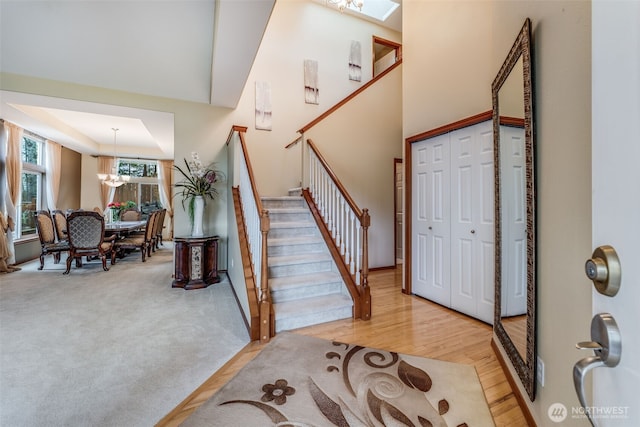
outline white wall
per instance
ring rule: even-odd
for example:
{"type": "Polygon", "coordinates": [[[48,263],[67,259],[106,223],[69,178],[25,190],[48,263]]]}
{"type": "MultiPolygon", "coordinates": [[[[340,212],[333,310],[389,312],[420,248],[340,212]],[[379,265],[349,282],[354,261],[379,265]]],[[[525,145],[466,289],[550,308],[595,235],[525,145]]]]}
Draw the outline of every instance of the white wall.
{"type": "MultiPolygon", "coordinates": [[[[404,135],[408,136],[491,108],[491,84],[526,17],[530,17],[533,25],[534,92],[536,137],[537,215],[537,337],[538,353],[545,363],[545,387],[538,386],[537,399],[529,406],[539,426],[554,426],[547,415],[548,406],[558,401],[569,408],[578,404],[572,382],[572,365],[583,355],[575,350],[574,344],[588,335],[591,313],[591,289],[583,273],[584,261],[591,255],[591,66],[590,43],[591,26],[590,3],[585,1],[451,2],[445,1],[403,2],[403,42],[404,68],[403,85],[404,135]]],[[[586,421],[567,418],[563,425],[587,425],[586,421]]]]}

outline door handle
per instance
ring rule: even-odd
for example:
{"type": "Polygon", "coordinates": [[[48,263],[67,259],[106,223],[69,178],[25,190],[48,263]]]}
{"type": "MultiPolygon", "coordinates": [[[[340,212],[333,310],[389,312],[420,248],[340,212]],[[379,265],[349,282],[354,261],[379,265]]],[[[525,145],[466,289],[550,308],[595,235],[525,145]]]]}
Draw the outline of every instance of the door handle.
{"type": "Polygon", "coordinates": [[[580,360],[574,365],[573,374],[574,386],[580,402],[592,425],[596,425],[589,412],[584,391],[584,381],[588,372],[598,367],[614,367],[618,365],[621,355],[621,338],[618,326],[613,317],[608,313],[599,313],[593,317],[591,324],[591,341],[580,342],[576,344],[576,348],[594,350],[594,356],[586,357],[580,360]]]}

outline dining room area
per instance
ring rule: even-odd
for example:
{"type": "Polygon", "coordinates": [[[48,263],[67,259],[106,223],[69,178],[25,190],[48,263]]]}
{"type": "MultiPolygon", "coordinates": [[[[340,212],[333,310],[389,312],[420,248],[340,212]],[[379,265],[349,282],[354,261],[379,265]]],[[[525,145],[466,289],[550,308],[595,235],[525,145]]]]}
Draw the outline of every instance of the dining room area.
{"type": "Polygon", "coordinates": [[[135,251],[142,263],[173,236],[172,182],[173,152],[173,115],[136,109],[126,112],[113,106],[14,93],[2,92],[4,107],[15,101],[14,107],[29,105],[31,109],[52,115],[55,119],[44,125],[34,112],[26,119],[3,108],[0,133],[6,152],[6,185],[3,190],[10,233],[6,233],[8,250],[11,254],[5,263],[15,266],[30,260],[45,257],[57,263],[61,251],[68,253],[67,219],[75,212],[85,212],[73,216],[73,220],[84,222],[95,212],[95,228],[102,228],[102,242],[91,242],[98,257],[102,256],[96,248],[103,245],[106,259],[114,264],[123,256],[135,251]],[[148,226],[157,228],[145,235],[148,226]],[[51,232],[42,237],[42,230],[51,232]]]}
{"type": "Polygon", "coordinates": [[[143,220],[141,212],[134,207],[135,203],[129,202],[115,207],[114,203],[103,213],[97,208],[91,211],[81,209],[64,211],[57,209],[51,212],[47,209],[34,212],[36,229],[41,248],[39,270],[43,270],[47,256],[51,254],[54,264],[61,263],[61,254],[66,253],[66,269],[63,274],[69,274],[74,260],[76,268],[82,268],[84,259],[88,262],[100,259],[104,271],[108,271],[107,261],[113,266],[117,259],[121,259],[133,252],[139,252],[143,263],[163,245],[162,232],[166,209],[159,209],[149,212],[143,220]]]}

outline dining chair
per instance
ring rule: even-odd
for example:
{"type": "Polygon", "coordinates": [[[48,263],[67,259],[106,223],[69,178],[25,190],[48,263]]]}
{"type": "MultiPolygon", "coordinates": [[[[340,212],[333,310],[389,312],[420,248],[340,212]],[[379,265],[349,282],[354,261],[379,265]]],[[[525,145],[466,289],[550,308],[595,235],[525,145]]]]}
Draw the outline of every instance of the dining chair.
{"type": "Polygon", "coordinates": [[[140,249],[141,252],[142,262],[145,262],[147,257],[151,257],[151,248],[153,244],[154,229],[153,225],[156,219],[157,213],[157,210],[149,214],[144,231],[137,233],[132,233],[125,237],[116,241],[115,240],[114,249],[111,254],[111,260],[112,266],[116,262],[115,258],[125,250],[129,249],[131,250],[140,249]]]}
{"type": "Polygon", "coordinates": [[[67,234],[67,221],[65,213],[61,210],[57,209],[52,211],[53,219],[54,221],[56,234],[58,241],[65,241],[68,239],[67,234]]]}
{"type": "Polygon", "coordinates": [[[69,274],[71,263],[74,258],[80,267],[82,256],[91,257],[99,257],[102,262],[103,271],[109,271],[106,260],[108,255],[112,255],[114,243],[116,239],[115,235],[105,238],[104,233],[104,217],[97,212],[89,211],[74,211],[67,217],[67,227],[69,242],[69,255],[66,262],[66,271],[62,274],[69,274]]]}
{"type": "Polygon", "coordinates": [[[159,248],[159,245],[163,245],[162,236],[162,234],[164,226],[164,222],[166,214],[166,208],[164,208],[160,210],[160,214],[158,215],[156,231],[156,235],[155,244],[156,248],[159,248]]]}
{"type": "Polygon", "coordinates": [[[139,221],[141,217],[141,212],[135,208],[128,208],[123,211],[120,217],[121,222],[122,221],[139,221]]]}
{"type": "Polygon", "coordinates": [[[151,252],[155,252],[158,247],[159,249],[158,242],[158,235],[157,237],[159,227],[162,210],[155,210],[157,211],[153,211],[154,217],[153,226],[152,224],[151,246],[151,252]]]}
{"type": "Polygon", "coordinates": [[[53,220],[48,210],[39,210],[34,213],[37,233],[40,241],[41,251],[39,258],[41,263],[37,270],[42,270],[44,266],[44,257],[49,254],[53,254],[55,264],[60,263],[60,256],[61,252],[68,252],[70,248],[67,240],[56,240],[55,228],[53,220]]]}

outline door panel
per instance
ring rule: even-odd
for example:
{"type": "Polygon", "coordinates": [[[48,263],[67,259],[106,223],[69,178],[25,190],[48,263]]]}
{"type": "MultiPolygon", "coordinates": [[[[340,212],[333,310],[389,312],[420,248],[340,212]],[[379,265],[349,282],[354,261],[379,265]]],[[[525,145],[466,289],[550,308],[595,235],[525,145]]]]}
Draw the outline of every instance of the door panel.
{"type": "MultiPolygon", "coordinates": [[[[602,417],[597,420],[600,427],[635,426],[640,418],[638,387],[640,383],[640,334],[638,328],[640,317],[638,306],[640,299],[640,208],[640,169],[638,165],[640,150],[638,139],[640,132],[640,44],[640,33],[637,29],[637,18],[640,14],[640,2],[610,2],[594,1],[592,7],[592,112],[592,233],[593,247],[610,244],[617,251],[620,261],[622,278],[618,294],[611,298],[593,291],[593,314],[610,313],[617,322],[621,334],[622,353],[619,365],[614,368],[598,368],[593,371],[593,407],[604,410],[620,408],[620,417],[602,417]]],[[[589,334],[589,325],[585,325],[585,336],[576,337],[577,342],[589,334]]]]}
{"type": "Polygon", "coordinates": [[[454,131],[450,135],[452,158],[452,212],[456,213],[452,225],[452,251],[458,258],[452,261],[453,265],[460,264],[452,270],[452,287],[451,307],[489,323],[493,322],[493,291],[494,287],[493,244],[494,237],[493,220],[493,142],[491,121],[474,126],[454,131]]]}
{"type": "Polygon", "coordinates": [[[412,264],[414,280],[412,287],[414,293],[444,305],[450,305],[450,251],[449,244],[450,234],[449,169],[449,150],[448,139],[446,135],[412,144],[412,169],[414,174],[412,196],[413,200],[412,225],[416,236],[413,252],[417,257],[412,264]]]}

